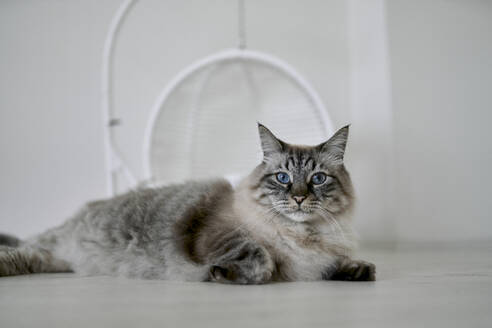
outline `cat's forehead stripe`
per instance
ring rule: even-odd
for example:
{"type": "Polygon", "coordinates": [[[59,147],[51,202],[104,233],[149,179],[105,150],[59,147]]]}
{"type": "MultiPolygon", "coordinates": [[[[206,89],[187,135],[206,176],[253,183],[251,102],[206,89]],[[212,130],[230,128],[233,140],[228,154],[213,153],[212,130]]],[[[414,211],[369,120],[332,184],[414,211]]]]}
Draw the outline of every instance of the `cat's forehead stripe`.
{"type": "Polygon", "coordinates": [[[317,164],[312,153],[311,149],[295,148],[290,150],[287,156],[285,162],[280,167],[288,170],[292,171],[296,169],[299,170],[305,168],[312,170],[317,166],[317,164]]]}
{"type": "Polygon", "coordinates": [[[293,170],[295,167],[295,163],[294,158],[293,156],[289,156],[287,160],[287,164],[286,166],[288,170],[293,170]]]}
{"type": "Polygon", "coordinates": [[[309,158],[306,158],[303,164],[303,167],[308,167],[308,162],[310,165],[310,169],[313,170],[315,166],[315,162],[313,158],[311,157],[307,157],[309,158]]]}

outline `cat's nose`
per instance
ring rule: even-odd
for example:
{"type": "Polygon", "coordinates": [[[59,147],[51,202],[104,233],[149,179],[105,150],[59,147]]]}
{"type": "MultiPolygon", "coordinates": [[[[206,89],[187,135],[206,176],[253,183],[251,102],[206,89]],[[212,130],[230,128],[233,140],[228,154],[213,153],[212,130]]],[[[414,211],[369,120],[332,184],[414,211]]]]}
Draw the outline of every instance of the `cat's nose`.
{"type": "Polygon", "coordinates": [[[292,197],[296,202],[299,206],[306,198],[305,196],[292,196],[292,197]]]}

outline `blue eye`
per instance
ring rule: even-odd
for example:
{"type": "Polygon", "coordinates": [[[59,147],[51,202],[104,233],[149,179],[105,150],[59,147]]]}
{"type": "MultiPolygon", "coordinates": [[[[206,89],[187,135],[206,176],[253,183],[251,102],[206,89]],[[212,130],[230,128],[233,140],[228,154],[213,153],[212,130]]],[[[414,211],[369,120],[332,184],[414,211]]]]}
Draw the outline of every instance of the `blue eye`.
{"type": "Polygon", "coordinates": [[[312,177],[311,180],[313,184],[318,185],[322,184],[326,181],[327,177],[327,175],[321,172],[317,172],[319,173],[315,173],[312,177]]]}
{"type": "Polygon", "coordinates": [[[286,184],[290,182],[290,178],[288,174],[284,172],[281,172],[277,173],[276,177],[279,182],[283,184],[286,184]]]}

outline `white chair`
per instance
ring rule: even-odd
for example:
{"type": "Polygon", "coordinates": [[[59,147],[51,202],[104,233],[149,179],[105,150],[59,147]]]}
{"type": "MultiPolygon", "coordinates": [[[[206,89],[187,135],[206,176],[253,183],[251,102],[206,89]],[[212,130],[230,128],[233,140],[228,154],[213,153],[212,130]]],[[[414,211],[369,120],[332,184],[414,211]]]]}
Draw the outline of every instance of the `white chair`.
{"type": "MultiPolygon", "coordinates": [[[[271,55],[246,49],[244,14],[244,1],[239,1],[239,26],[238,30],[239,48],[222,51],[197,61],[181,71],[162,91],[152,109],[145,135],[143,150],[145,181],[153,185],[176,182],[192,178],[205,178],[215,176],[225,176],[235,180],[251,170],[261,158],[256,126],[258,120],[287,142],[314,144],[326,140],[333,132],[333,124],[319,96],[306,80],[287,63],[271,55]]],[[[103,87],[103,107],[107,160],[108,194],[113,195],[116,190],[115,180],[121,173],[130,187],[138,183],[113,143],[112,129],[118,122],[113,119],[111,104],[111,67],[113,43],[122,22],[135,1],[125,0],[113,18],[106,42],[104,58],[103,87]]]]}

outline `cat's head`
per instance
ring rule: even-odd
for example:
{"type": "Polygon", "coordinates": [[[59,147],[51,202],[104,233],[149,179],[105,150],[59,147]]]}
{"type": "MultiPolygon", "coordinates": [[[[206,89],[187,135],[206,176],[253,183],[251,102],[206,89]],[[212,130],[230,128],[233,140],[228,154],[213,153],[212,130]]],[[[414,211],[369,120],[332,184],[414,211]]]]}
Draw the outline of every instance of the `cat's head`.
{"type": "Polygon", "coordinates": [[[257,201],[267,208],[274,215],[281,215],[293,221],[300,222],[306,222],[321,218],[329,219],[351,208],[353,200],[353,190],[350,177],[344,166],[343,159],[349,131],[349,127],[345,126],[339,130],[327,141],[315,146],[302,146],[288,144],[275,137],[271,131],[262,125],[258,124],[263,154],[263,161],[257,168],[252,176],[257,197],[257,201]]]}

